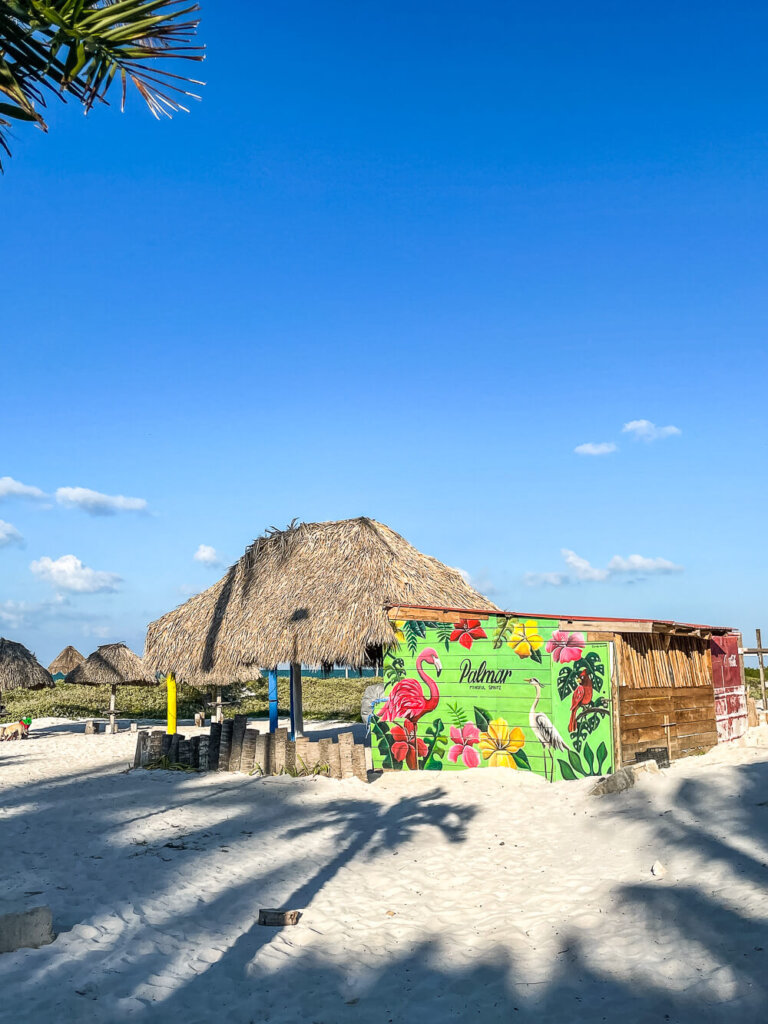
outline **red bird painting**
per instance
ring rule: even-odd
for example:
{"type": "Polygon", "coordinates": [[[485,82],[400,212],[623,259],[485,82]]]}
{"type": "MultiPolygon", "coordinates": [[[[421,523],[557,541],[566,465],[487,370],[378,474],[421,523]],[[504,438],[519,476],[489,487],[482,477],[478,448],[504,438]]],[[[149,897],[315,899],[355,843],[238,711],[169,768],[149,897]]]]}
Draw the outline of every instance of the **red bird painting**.
{"type": "Polygon", "coordinates": [[[573,693],[572,699],[570,720],[568,728],[569,733],[573,733],[576,728],[576,714],[579,707],[585,707],[591,703],[593,696],[593,685],[587,669],[582,669],[579,674],[580,682],[576,687],[573,693]]]}

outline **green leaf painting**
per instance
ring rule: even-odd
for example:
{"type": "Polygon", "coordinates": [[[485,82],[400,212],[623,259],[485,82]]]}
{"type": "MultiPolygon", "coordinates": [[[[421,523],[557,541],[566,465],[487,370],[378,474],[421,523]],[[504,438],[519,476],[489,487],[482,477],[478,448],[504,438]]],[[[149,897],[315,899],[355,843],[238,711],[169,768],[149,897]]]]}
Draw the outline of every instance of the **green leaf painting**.
{"type": "Polygon", "coordinates": [[[378,751],[381,756],[381,765],[383,769],[398,770],[402,770],[402,762],[396,760],[392,754],[392,739],[389,727],[389,723],[381,721],[374,716],[371,720],[372,732],[376,737],[378,751]]]}
{"type": "Polygon", "coordinates": [[[426,622],[425,627],[434,629],[439,643],[444,645],[446,652],[450,650],[450,637],[453,631],[453,627],[450,623],[440,622],[426,622]]]}
{"type": "Polygon", "coordinates": [[[594,753],[589,744],[585,744],[582,752],[583,760],[577,752],[572,750],[568,750],[568,761],[558,758],[562,778],[571,781],[579,777],[586,777],[599,776],[603,774],[602,768],[608,757],[606,744],[602,741],[594,753]]]}
{"type": "Polygon", "coordinates": [[[508,642],[514,629],[515,623],[515,619],[510,619],[500,616],[498,619],[498,623],[493,633],[493,648],[496,650],[500,649],[504,644],[508,642]]]}
{"type": "Polygon", "coordinates": [[[418,647],[420,642],[426,639],[426,624],[424,621],[408,620],[404,623],[403,630],[405,641],[411,656],[414,656],[418,647]]]}
{"type": "Polygon", "coordinates": [[[420,767],[426,770],[443,770],[443,758],[448,738],[443,734],[444,724],[442,720],[438,718],[426,730],[424,740],[427,746],[427,752],[422,759],[420,767]]]}
{"type": "Polygon", "coordinates": [[[515,752],[512,756],[514,761],[518,768],[531,771],[531,764],[524,750],[521,749],[515,752]]]}
{"type": "Polygon", "coordinates": [[[490,724],[494,717],[493,714],[486,710],[475,706],[473,709],[476,727],[482,732],[487,732],[490,724]]]}
{"type": "Polygon", "coordinates": [[[453,725],[458,728],[461,729],[468,720],[465,709],[456,702],[452,703],[447,701],[447,707],[450,720],[453,725]]]}

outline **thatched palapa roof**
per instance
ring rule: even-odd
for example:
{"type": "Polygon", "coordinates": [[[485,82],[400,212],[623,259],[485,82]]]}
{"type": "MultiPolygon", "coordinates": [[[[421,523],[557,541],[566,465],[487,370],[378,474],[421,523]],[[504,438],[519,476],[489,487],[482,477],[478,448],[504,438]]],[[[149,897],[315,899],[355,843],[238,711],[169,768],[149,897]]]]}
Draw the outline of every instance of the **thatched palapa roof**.
{"type": "Polygon", "coordinates": [[[54,683],[50,673],[42,666],[28,649],[19,643],[0,638],[0,693],[16,689],[40,689],[46,687],[53,687],[54,683]]]}
{"type": "Polygon", "coordinates": [[[252,679],[257,669],[294,661],[313,667],[341,664],[355,667],[370,664],[396,642],[386,608],[391,605],[421,604],[447,607],[495,609],[494,605],[468,584],[459,571],[419,552],[389,527],[366,517],[341,521],[301,524],[270,531],[250,545],[241,559],[215,584],[148,626],[144,660],[153,668],[169,671],[190,682],[215,684],[252,679]]]}
{"type": "Polygon", "coordinates": [[[86,659],[76,648],[70,645],[65,647],[49,666],[48,670],[53,676],[61,674],[66,675],[86,659]]]}
{"type": "Polygon", "coordinates": [[[66,684],[97,685],[157,685],[158,681],[154,672],[148,670],[143,661],[123,643],[114,643],[100,646],[81,663],[68,673],[65,680],[66,684]]]}

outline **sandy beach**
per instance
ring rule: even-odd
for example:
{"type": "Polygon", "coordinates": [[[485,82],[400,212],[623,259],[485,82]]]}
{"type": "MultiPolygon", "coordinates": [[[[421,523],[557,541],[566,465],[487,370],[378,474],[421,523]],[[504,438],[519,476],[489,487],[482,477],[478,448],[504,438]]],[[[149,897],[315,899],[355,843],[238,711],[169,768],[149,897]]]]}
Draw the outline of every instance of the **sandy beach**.
{"type": "Polygon", "coordinates": [[[136,740],[131,734],[83,736],[81,724],[35,721],[29,742],[0,744],[0,823],[6,891],[31,905],[50,904],[58,937],[50,946],[0,956],[3,1021],[43,1021],[296,1022],[452,1020],[762,1022],[768,995],[768,729],[752,730],[742,743],[681,761],[626,793],[601,799],[588,796],[590,781],[550,785],[528,772],[494,769],[450,775],[390,773],[372,782],[188,774],[128,769],[136,740]],[[299,908],[304,913],[298,925],[278,931],[255,924],[262,907],[299,908]],[[655,860],[667,869],[662,878],[650,873],[655,860]]]}

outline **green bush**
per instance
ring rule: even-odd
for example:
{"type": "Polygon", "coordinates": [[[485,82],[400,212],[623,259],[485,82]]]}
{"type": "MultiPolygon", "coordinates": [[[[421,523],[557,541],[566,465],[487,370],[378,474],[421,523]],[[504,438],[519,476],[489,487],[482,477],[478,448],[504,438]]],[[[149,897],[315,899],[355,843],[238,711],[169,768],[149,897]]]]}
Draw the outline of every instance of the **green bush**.
{"type": "MultiPolygon", "coordinates": [[[[759,670],[755,668],[745,668],[745,678],[749,695],[756,700],[760,700],[762,695],[759,677],[759,670]]],[[[766,668],[766,675],[768,679],[768,668],[766,668]]],[[[768,689],[768,681],[767,686],[768,689]]]]}
{"type": "MultiPolygon", "coordinates": [[[[109,706],[110,688],[106,686],[91,687],[58,683],[54,688],[35,691],[17,689],[1,695],[6,711],[4,720],[17,720],[28,714],[35,718],[50,717],[77,719],[103,716],[109,706]]],[[[368,677],[347,679],[334,677],[327,679],[303,676],[303,703],[305,719],[359,721],[362,696],[365,687],[381,680],[368,677]]],[[[117,689],[116,705],[121,717],[137,719],[164,719],[166,715],[166,688],[161,685],[157,687],[121,687],[117,689]]],[[[223,708],[226,717],[242,712],[253,717],[268,717],[268,680],[264,678],[246,685],[223,688],[222,701],[237,701],[223,708]]],[[[190,686],[179,684],[177,695],[177,714],[179,719],[192,719],[195,713],[204,709],[208,715],[211,709],[204,704],[213,696],[190,686]]],[[[280,716],[289,715],[289,678],[280,676],[278,680],[278,703],[280,716]]]]}

